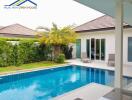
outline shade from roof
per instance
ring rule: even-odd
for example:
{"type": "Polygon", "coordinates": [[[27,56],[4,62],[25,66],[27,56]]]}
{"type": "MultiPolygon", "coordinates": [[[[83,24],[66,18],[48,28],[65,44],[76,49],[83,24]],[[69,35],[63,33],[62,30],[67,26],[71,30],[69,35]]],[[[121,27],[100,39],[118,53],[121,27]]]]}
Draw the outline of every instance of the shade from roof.
{"type": "MultiPolygon", "coordinates": [[[[84,5],[94,9],[103,13],[107,15],[111,16],[115,18],[116,0],[74,0],[84,5]]],[[[124,22],[129,23],[127,24],[132,25],[132,0],[123,0],[124,2],[124,22]]]]}
{"type": "Polygon", "coordinates": [[[5,34],[16,35],[20,35],[31,36],[35,36],[36,34],[36,32],[35,31],[31,29],[26,27],[19,24],[12,24],[14,25],[10,25],[5,27],[0,28],[0,34],[5,34]]]}
{"type": "MultiPolygon", "coordinates": [[[[106,29],[110,29],[115,27],[115,19],[109,16],[105,15],[103,16],[102,16],[93,20],[83,24],[75,28],[75,31],[78,32],[90,31],[95,30],[106,29]]],[[[130,26],[128,24],[124,23],[124,26],[130,26]]]]}

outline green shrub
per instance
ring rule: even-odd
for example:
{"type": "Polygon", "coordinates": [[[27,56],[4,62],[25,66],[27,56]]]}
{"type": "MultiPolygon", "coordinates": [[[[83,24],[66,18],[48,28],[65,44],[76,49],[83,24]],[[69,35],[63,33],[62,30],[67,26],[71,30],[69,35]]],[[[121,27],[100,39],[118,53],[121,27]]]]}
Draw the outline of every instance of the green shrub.
{"type": "Polygon", "coordinates": [[[50,46],[42,45],[34,43],[34,40],[21,40],[20,39],[19,44],[13,45],[13,44],[9,42],[8,43],[6,39],[0,39],[0,67],[9,66],[13,66],[13,65],[17,66],[25,63],[29,63],[39,61],[48,60],[49,58],[50,53],[51,55],[51,48],[50,46]]]}
{"type": "Polygon", "coordinates": [[[0,40],[0,66],[4,66],[3,67],[7,66],[12,65],[12,61],[11,58],[12,60],[11,56],[13,51],[13,46],[9,43],[4,40],[0,40]]]}
{"type": "Polygon", "coordinates": [[[40,44],[39,46],[38,44],[37,50],[36,54],[37,52],[37,57],[39,58],[36,58],[40,61],[47,60],[51,59],[50,58],[49,54],[50,56],[52,51],[51,48],[52,47],[44,44],[40,44]]]}
{"type": "Polygon", "coordinates": [[[12,64],[10,65],[15,65],[13,66],[19,65],[18,62],[19,58],[18,60],[18,45],[12,45],[12,47],[11,60],[12,64]]]}
{"type": "Polygon", "coordinates": [[[34,52],[34,42],[32,41],[21,41],[19,42],[18,51],[18,55],[19,63],[21,64],[25,63],[29,63],[32,62],[32,58],[33,60],[32,55],[34,54],[33,50],[34,52]]]}
{"type": "Polygon", "coordinates": [[[55,62],[58,63],[64,63],[65,59],[65,55],[64,54],[60,54],[55,58],[55,62]]]}
{"type": "Polygon", "coordinates": [[[36,38],[10,38],[0,37],[0,40],[13,41],[25,41],[23,40],[28,41],[26,40],[31,41],[38,42],[38,39],[36,38]]]}

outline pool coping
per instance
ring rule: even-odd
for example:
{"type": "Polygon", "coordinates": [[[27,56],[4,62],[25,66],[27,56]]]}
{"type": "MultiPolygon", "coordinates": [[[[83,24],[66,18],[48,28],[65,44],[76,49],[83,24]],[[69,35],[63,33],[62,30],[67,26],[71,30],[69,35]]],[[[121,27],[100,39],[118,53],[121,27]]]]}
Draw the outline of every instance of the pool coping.
{"type": "MultiPolygon", "coordinates": [[[[62,67],[71,66],[69,65],[74,66],[80,66],[88,68],[92,68],[106,70],[111,71],[115,71],[115,68],[113,67],[108,68],[110,67],[100,67],[89,65],[81,64],[77,64],[67,63],[67,64],[53,65],[54,66],[44,68],[42,67],[30,69],[20,70],[9,72],[5,73],[7,72],[0,74],[0,77],[12,75],[15,75],[25,73],[38,71],[50,69],[62,67]]],[[[132,76],[130,76],[126,74],[122,75],[125,77],[132,78],[132,76]]]]}
{"type": "Polygon", "coordinates": [[[114,69],[110,69],[112,70],[105,68],[97,67],[93,66],[89,66],[85,65],[75,64],[68,63],[66,64],[54,65],[50,67],[45,67],[47,68],[41,67],[29,69],[20,70],[7,72],[0,73],[0,77],[12,75],[20,74],[25,73],[38,71],[51,69],[56,68],[70,66],[70,65],[73,66],[79,66],[89,68],[94,68],[98,69],[107,70],[114,71],[114,69]]]}
{"type": "Polygon", "coordinates": [[[115,68],[113,67],[99,67],[91,65],[79,64],[70,64],[73,65],[78,66],[82,66],[90,68],[95,68],[104,70],[115,71],[115,68]]]}
{"type": "MultiPolygon", "coordinates": [[[[115,68],[113,67],[101,67],[90,65],[81,64],[77,64],[73,63],[73,65],[71,62],[71,65],[76,66],[82,66],[88,68],[103,69],[102,70],[114,71],[115,73],[115,68]]],[[[124,73],[123,74],[124,77],[132,78],[132,76],[128,74],[124,73]]]]}
{"type": "Polygon", "coordinates": [[[30,69],[21,70],[17,71],[14,71],[7,73],[0,74],[0,77],[8,76],[13,75],[21,74],[26,73],[38,71],[52,69],[56,68],[65,67],[70,65],[72,64],[67,64],[69,63],[66,64],[54,65],[50,67],[44,68],[42,67],[30,69]]]}
{"type": "MultiPolygon", "coordinates": [[[[111,92],[113,89],[114,88],[106,85],[98,84],[93,82],[88,84],[87,84],[76,89],[70,91],[58,96],[54,97],[53,100],[62,100],[60,99],[64,98],[69,95],[73,95],[75,92],[79,92],[81,90],[86,89],[84,88],[88,87],[92,85],[96,85],[104,87],[109,88],[111,92]]],[[[102,96],[104,96],[103,94],[102,96]]],[[[107,94],[107,93],[106,92],[106,94],[107,94]]]]}

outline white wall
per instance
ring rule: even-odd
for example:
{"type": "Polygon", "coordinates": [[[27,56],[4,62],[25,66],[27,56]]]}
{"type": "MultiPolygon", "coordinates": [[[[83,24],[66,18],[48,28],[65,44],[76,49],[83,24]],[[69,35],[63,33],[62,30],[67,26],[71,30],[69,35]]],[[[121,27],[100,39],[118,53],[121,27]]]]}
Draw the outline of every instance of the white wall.
{"type": "MultiPolygon", "coordinates": [[[[81,52],[86,52],[86,39],[92,39],[90,38],[100,39],[104,39],[106,40],[105,53],[105,60],[106,64],[108,60],[108,56],[109,54],[113,54],[114,53],[115,55],[115,32],[114,30],[109,30],[105,31],[101,31],[82,33],[78,33],[79,35],[78,39],[81,39],[81,52]]],[[[128,62],[128,58],[127,60],[128,56],[128,37],[132,37],[132,29],[124,29],[124,38],[123,42],[124,40],[123,45],[124,45],[123,48],[123,52],[124,64],[131,65],[132,65],[132,62],[128,62]]],[[[74,55],[76,55],[75,52],[74,55]]]]}

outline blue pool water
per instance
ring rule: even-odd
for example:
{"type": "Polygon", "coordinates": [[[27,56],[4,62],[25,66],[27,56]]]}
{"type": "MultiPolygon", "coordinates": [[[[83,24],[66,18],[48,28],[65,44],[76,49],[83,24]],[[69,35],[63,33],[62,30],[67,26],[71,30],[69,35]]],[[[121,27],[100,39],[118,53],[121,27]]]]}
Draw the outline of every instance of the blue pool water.
{"type": "MultiPolygon", "coordinates": [[[[105,85],[113,86],[114,76],[114,72],[112,71],[105,70],[99,69],[89,68],[78,66],[67,66],[65,67],[55,68],[53,69],[43,70],[25,73],[13,75],[6,76],[0,77],[0,100],[51,100],[52,98],[67,92],[80,87],[82,86],[90,83],[93,82],[105,85]]],[[[124,77],[124,83],[125,85],[130,83],[131,81],[132,83],[132,78],[124,77]]]]}

